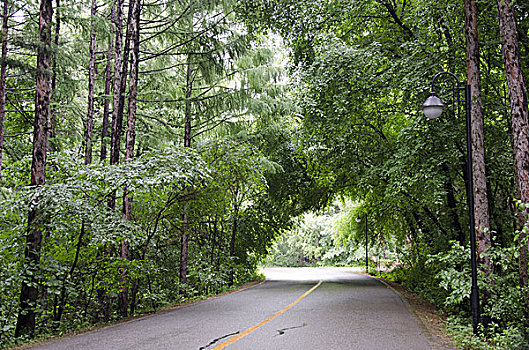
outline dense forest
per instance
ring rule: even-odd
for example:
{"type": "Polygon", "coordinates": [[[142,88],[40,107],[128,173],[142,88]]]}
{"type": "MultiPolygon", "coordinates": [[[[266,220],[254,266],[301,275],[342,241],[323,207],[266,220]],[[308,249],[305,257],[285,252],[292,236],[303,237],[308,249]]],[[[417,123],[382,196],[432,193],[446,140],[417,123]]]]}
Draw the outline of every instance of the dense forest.
{"type": "Polygon", "coordinates": [[[388,256],[398,257],[398,267],[386,275],[431,301],[448,314],[463,346],[470,348],[529,348],[528,230],[529,202],[529,134],[526,78],[529,72],[529,4],[523,0],[420,0],[241,0],[3,0],[0,71],[0,341],[2,347],[115,320],[220,292],[258,278],[257,267],[273,248],[277,237],[299,237],[301,232],[326,232],[316,243],[304,243],[314,260],[323,260],[319,245],[327,246],[329,264],[349,264],[357,261],[367,227],[370,245],[388,249],[388,256]],[[469,228],[475,220],[481,316],[478,329],[472,329],[469,228]],[[467,160],[464,108],[452,81],[441,79],[431,88],[433,75],[449,71],[471,90],[467,99],[471,121],[472,173],[467,160]],[[441,118],[428,121],[420,107],[434,87],[447,106],[441,118]],[[317,211],[338,214],[338,220],[327,219],[303,228],[299,219],[317,211]],[[474,215],[469,218],[468,192],[474,196],[474,215]]]}

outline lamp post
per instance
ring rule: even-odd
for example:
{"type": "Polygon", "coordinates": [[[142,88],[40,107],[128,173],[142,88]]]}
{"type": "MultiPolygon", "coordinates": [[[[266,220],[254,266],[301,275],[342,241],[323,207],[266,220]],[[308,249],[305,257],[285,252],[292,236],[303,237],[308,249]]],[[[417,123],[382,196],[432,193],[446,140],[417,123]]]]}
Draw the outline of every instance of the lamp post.
{"type": "MultiPolygon", "coordinates": [[[[365,266],[366,274],[368,271],[368,231],[367,214],[365,214],[365,266]]],[[[356,221],[359,222],[361,221],[360,217],[358,216],[357,215],[356,221]]]]}
{"type": "Polygon", "coordinates": [[[464,91],[464,98],[466,122],[467,140],[467,185],[468,183],[467,191],[470,231],[471,255],[471,276],[472,280],[471,293],[471,300],[472,322],[474,334],[477,334],[477,328],[480,321],[480,316],[479,293],[477,281],[476,244],[474,209],[473,180],[473,167],[472,146],[471,123],[471,86],[460,82],[456,75],[450,72],[439,72],[433,78],[431,84],[431,95],[426,99],[421,108],[428,119],[435,119],[440,116],[445,107],[444,103],[436,95],[434,91],[434,85],[436,80],[441,76],[447,76],[453,79],[455,82],[452,88],[454,92],[457,92],[457,96],[458,112],[461,102],[460,93],[464,91]]]}

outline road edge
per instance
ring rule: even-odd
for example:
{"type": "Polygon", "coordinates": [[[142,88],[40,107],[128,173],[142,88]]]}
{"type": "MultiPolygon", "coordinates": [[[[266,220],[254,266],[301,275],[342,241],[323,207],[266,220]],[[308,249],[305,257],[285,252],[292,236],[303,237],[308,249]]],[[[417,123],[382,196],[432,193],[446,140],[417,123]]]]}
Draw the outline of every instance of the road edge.
{"type": "Polygon", "coordinates": [[[433,333],[425,323],[425,320],[422,319],[408,299],[408,298],[391,285],[385,280],[381,278],[364,273],[361,274],[376,280],[382,284],[387,288],[391,290],[401,299],[403,303],[414,318],[426,337],[430,345],[433,350],[453,350],[458,348],[454,345],[452,341],[448,343],[444,341],[433,333]]]}
{"type": "Polygon", "coordinates": [[[101,330],[104,329],[113,327],[127,323],[141,320],[150,317],[182,308],[187,307],[212,300],[222,296],[239,292],[258,286],[264,283],[267,280],[264,279],[248,282],[236,288],[200,299],[184,302],[179,304],[169,305],[163,307],[157,310],[133,316],[99,325],[80,329],[66,333],[60,336],[52,336],[43,338],[27,343],[8,348],[4,350],[21,350],[30,349],[39,346],[51,344],[61,339],[101,330]]]}

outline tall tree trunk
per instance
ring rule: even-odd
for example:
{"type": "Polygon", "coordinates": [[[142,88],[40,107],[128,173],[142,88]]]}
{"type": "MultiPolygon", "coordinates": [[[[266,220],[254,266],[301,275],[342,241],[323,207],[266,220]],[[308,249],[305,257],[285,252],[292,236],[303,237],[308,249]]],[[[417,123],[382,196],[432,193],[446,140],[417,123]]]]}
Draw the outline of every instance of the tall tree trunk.
{"type": "MultiPolygon", "coordinates": [[[[54,151],[58,148],[55,140],[56,134],[56,121],[55,116],[56,112],[54,109],[50,114],[48,122],[48,134],[49,150],[54,151]]],[[[53,56],[52,61],[52,66],[51,95],[56,91],[57,73],[57,65],[56,60],[53,56]]],[[[59,40],[61,25],[61,18],[58,10],[57,13],[55,27],[54,43],[55,47],[59,47],[59,40]]],[[[60,8],[60,0],[56,0],[56,8],[60,8]]]]}
{"type": "MultiPolygon", "coordinates": [[[[111,137],[110,164],[117,164],[119,161],[122,121],[118,112],[121,93],[121,83],[122,45],[122,10],[123,0],[114,0],[113,6],[111,10],[111,20],[113,27],[113,34],[115,34],[115,41],[113,53],[114,68],[113,91],[113,99],[112,122],[111,137]]],[[[101,311],[106,321],[110,318],[110,299],[103,288],[98,289],[98,298],[101,304],[101,311]]],[[[114,210],[116,202],[116,191],[110,195],[108,202],[109,209],[114,210]]],[[[108,247],[105,247],[102,254],[106,255],[110,254],[108,247]]],[[[99,316],[97,313],[94,317],[95,321],[99,321],[99,316]]]]}
{"type": "Polygon", "coordinates": [[[473,176],[474,213],[476,228],[476,235],[478,263],[487,276],[492,272],[493,267],[486,251],[491,245],[491,241],[489,211],[487,192],[484,145],[484,131],[482,107],[478,30],[477,27],[477,8],[475,0],[465,0],[465,26],[466,48],[467,74],[467,82],[471,87],[471,130],[472,136],[473,176]]]}
{"type": "Polygon", "coordinates": [[[191,54],[189,54],[187,59],[186,78],[186,92],[185,99],[186,97],[185,112],[185,117],[184,140],[184,147],[191,147],[191,134],[192,124],[191,126],[192,118],[192,108],[191,101],[193,85],[193,69],[191,65],[191,54]]]}
{"type": "MultiPolygon", "coordinates": [[[[103,112],[102,130],[101,137],[101,145],[100,160],[103,161],[107,158],[107,143],[109,123],[110,104],[110,100],[109,96],[111,91],[112,81],[112,62],[113,46],[113,42],[111,39],[109,42],[109,47],[107,53],[107,62],[105,72],[105,93],[103,112]]],[[[112,25],[111,30],[111,38],[114,34],[114,28],[112,25]]],[[[114,15],[112,13],[112,18],[114,15]]]]}
{"type": "MultiPolygon", "coordinates": [[[[192,119],[192,108],[191,101],[193,85],[193,70],[191,66],[191,54],[188,54],[186,73],[186,92],[185,115],[184,138],[184,147],[191,147],[191,133],[192,127],[191,123],[192,119]]],[[[181,243],[180,260],[180,272],[179,270],[180,283],[185,285],[187,282],[188,238],[188,217],[186,212],[187,210],[187,203],[186,201],[184,208],[181,243]]],[[[183,293],[185,296],[185,288],[183,293]]]]}
{"type": "Polygon", "coordinates": [[[2,32],[3,30],[1,49],[1,55],[2,61],[0,67],[0,181],[1,179],[1,175],[3,152],[4,135],[5,115],[5,105],[6,83],[6,77],[7,65],[6,63],[7,53],[8,22],[9,10],[8,0],[3,0],[3,11],[2,32]]]}
{"type": "MultiPolygon", "coordinates": [[[[42,0],[40,4],[39,27],[39,46],[37,56],[35,111],[33,138],[33,145],[31,175],[31,186],[42,186],[45,182],[45,172],[47,149],[49,119],[50,115],[50,95],[51,35],[51,25],[53,10],[51,0],[42,0]]],[[[34,336],[35,326],[35,306],[37,302],[38,292],[37,287],[38,281],[36,277],[39,264],[42,239],[42,214],[33,204],[28,216],[28,231],[25,252],[25,277],[22,282],[20,298],[20,308],[15,331],[15,338],[24,335],[34,336]]]]}
{"type": "Polygon", "coordinates": [[[129,81],[129,95],[127,115],[127,124],[126,141],[125,158],[127,162],[134,158],[135,134],[136,109],[137,101],[138,72],[139,68],[139,52],[140,38],[139,34],[140,26],[140,0],[131,0],[131,5],[132,19],[129,26],[130,28],[130,34],[132,47],[131,48],[131,67],[129,81]]]}
{"type": "Polygon", "coordinates": [[[94,94],[95,86],[94,88],[95,78],[95,43],[96,39],[95,30],[95,21],[97,6],[96,0],[92,0],[91,15],[92,16],[89,49],[89,59],[88,82],[88,101],[85,131],[85,164],[90,164],[92,161],[92,145],[94,122],[94,94]]]}
{"type": "MultiPolygon", "coordinates": [[[[112,19],[115,32],[114,59],[113,103],[111,135],[110,165],[119,163],[121,142],[123,115],[123,101],[122,99],[125,92],[122,82],[127,80],[122,74],[126,69],[121,67],[124,62],[124,57],[127,57],[127,53],[122,51],[122,14],[123,0],[115,0],[112,13],[114,15],[112,19]]],[[[109,198],[108,205],[111,210],[115,209],[116,201],[116,196],[115,191],[109,198]]],[[[126,62],[124,66],[126,68],[126,62]]]]}
{"type": "MultiPolygon", "coordinates": [[[[106,67],[105,90],[105,94],[103,112],[102,128],[101,139],[101,143],[100,160],[103,161],[105,160],[107,156],[108,130],[109,126],[110,100],[108,97],[110,93],[111,88],[112,75],[111,62],[111,58],[107,57],[108,61],[106,67]]],[[[109,48],[109,54],[112,49],[112,47],[109,48]]]]}
{"type": "MultiPolygon", "coordinates": [[[[115,34],[114,26],[111,26],[111,38],[109,41],[109,47],[107,53],[107,59],[105,79],[105,92],[103,116],[102,127],[100,160],[103,161],[106,159],[107,155],[108,131],[109,127],[110,101],[110,97],[109,99],[112,83],[112,67],[113,47],[113,43],[112,39],[115,34]]],[[[94,313],[94,323],[98,323],[100,320],[101,313],[106,322],[110,317],[110,305],[109,298],[106,294],[103,288],[98,288],[97,293],[98,299],[102,308],[94,313]]],[[[115,14],[115,8],[113,7],[111,11],[111,18],[114,18],[115,14]]],[[[104,255],[108,252],[104,251],[98,254],[104,255]]],[[[112,206],[110,202],[108,206],[112,206]]]]}
{"type": "MultiPolygon", "coordinates": [[[[509,91],[513,139],[515,174],[519,197],[523,204],[529,205],[529,115],[527,103],[526,88],[523,75],[515,20],[511,0],[498,0],[498,6],[500,33],[506,78],[509,91]]],[[[521,284],[524,288],[528,286],[528,268],[527,257],[529,249],[529,237],[522,231],[520,238],[520,256],[519,271],[521,284]]],[[[524,311],[525,321],[525,328],[529,330],[529,295],[526,295],[524,311]]],[[[525,207],[521,212],[523,225],[527,225],[527,217],[529,213],[529,207],[525,207]]]]}
{"type": "MultiPolygon", "coordinates": [[[[112,114],[111,146],[110,164],[117,164],[119,161],[121,134],[122,124],[122,114],[119,113],[119,107],[121,96],[123,92],[121,89],[121,69],[123,52],[122,54],[122,8],[123,0],[115,0],[113,11],[114,17],[112,20],[114,26],[115,34],[114,57],[113,109],[112,114]]],[[[110,206],[114,208],[115,204],[110,206]]]]}
{"type": "MultiPolygon", "coordinates": [[[[122,63],[120,79],[120,85],[119,90],[120,90],[118,107],[117,113],[117,117],[119,121],[120,125],[119,135],[121,136],[121,127],[124,115],[124,109],[127,84],[129,61],[131,38],[132,38],[131,29],[131,24],[133,21],[133,0],[129,1],[129,7],[128,12],[125,39],[122,56],[122,63]]],[[[119,159],[119,146],[118,149],[117,159],[119,159]]]]}
{"type": "MultiPolygon", "coordinates": [[[[128,162],[134,157],[135,133],[136,110],[139,60],[139,44],[140,0],[131,0],[129,8],[129,20],[127,32],[130,35],[132,48],[131,66],[129,81],[129,95],[127,115],[127,125],[125,155],[125,161],[128,162]]],[[[122,316],[127,316],[128,298],[128,283],[127,270],[122,270],[122,282],[124,286],[119,295],[120,312],[122,316]]],[[[131,196],[125,187],[123,201],[123,218],[130,221],[132,218],[131,210],[132,200],[131,196]]],[[[129,241],[122,242],[121,257],[125,260],[129,258],[129,241]]],[[[131,310],[134,310],[134,306],[131,306],[131,310]]]]}

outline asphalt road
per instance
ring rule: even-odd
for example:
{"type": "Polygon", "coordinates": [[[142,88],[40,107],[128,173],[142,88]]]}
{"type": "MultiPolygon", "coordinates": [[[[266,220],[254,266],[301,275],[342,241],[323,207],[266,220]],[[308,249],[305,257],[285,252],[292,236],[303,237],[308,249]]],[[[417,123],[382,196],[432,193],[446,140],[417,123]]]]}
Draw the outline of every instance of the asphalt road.
{"type": "Polygon", "coordinates": [[[53,341],[34,348],[59,350],[136,349],[162,350],[169,349],[252,349],[298,349],[302,350],[321,349],[434,349],[438,348],[410,312],[397,294],[376,280],[344,268],[296,269],[273,268],[265,270],[267,281],[254,287],[188,306],[82,334],[53,341]]]}

